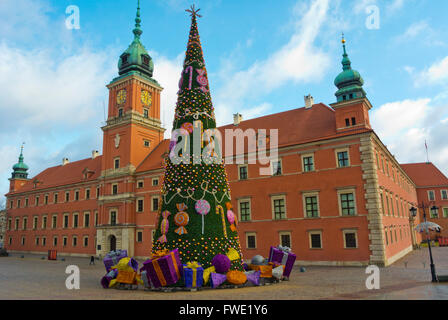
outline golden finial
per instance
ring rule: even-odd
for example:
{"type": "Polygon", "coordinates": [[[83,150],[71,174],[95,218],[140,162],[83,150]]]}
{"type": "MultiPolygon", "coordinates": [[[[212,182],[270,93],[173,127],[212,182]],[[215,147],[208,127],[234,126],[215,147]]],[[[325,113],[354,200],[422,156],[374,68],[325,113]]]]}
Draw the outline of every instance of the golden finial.
{"type": "Polygon", "coordinates": [[[191,13],[191,16],[194,17],[203,17],[197,13],[202,9],[195,9],[195,5],[194,4],[190,7],[191,8],[184,11],[191,13]]]}
{"type": "Polygon", "coordinates": [[[342,42],[341,40],[342,44],[344,44],[346,43],[345,37],[343,32],[342,35],[342,42]]]}

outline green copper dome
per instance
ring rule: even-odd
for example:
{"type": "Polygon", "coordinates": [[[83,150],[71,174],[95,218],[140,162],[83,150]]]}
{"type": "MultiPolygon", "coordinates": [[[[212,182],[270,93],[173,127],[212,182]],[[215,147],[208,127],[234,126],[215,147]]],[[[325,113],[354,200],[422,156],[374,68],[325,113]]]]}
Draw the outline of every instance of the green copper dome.
{"type": "Polygon", "coordinates": [[[366,93],[362,87],[364,83],[364,81],[359,72],[351,68],[351,62],[346,51],[345,39],[342,40],[344,50],[342,62],[343,67],[343,71],[336,77],[334,83],[339,90],[335,93],[338,102],[343,101],[356,99],[366,97],[366,93]]]}
{"type": "Polygon", "coordinates": [[[12,178],[22,178],[26,179],[28,175],[27,170],[30,168],[24,163],[23,150],[23,145],[21,148],[21,152],[20,154],[18,163],[13,166],[13,169],[12,178]]]}
{"type": "Polygon", "coordinates": [[[119,73],[120,76],[128,73],[133,71],[149,77],[151,78],[153,74],[154,66],[152,59],[141,42],[140,37],[143,32],[140,27],[141,27],[140,10],[140,2],[139,0],[137,11],[137,15],[135,21],[136,22],[135,27],[133,31],[134,35],[134,39],[128,48],[120,57],[118,65],[119,73]]]}

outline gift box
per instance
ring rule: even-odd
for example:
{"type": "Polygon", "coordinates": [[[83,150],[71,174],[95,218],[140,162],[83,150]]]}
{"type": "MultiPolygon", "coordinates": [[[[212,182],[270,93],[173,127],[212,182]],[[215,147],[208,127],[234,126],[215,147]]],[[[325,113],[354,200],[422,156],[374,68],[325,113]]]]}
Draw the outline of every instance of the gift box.
{"type": "Polygon", "coordinates": [[[260,271],[260,277],[265,278],[271,278],[272,276],[273,265],[256,265],[250,264],[249,266],[251,270],[260,271]]]}
{"type": "Polygon", "coordinates": [[[114,266],[118,264],[120,260],[126,257],[127,257],[127,250],[116,250],[118,251],[113,251],[109,252],[103,260],[103,262],[105,266],[107,272],[109,272],[112,266],[114,266]]]}
{"type": "Polygon", "coordinates": [[[204,278],[203,280],[204,269],[196,262],[191,263],[191,262],[183,266],[183,271],[185,286],[188,288],[198,288],[202,287],[204,278]]]}
{"type": "Polygon", "coordinates": [[[118,271],[117,279],[116,277],[117,282],[125,284],[134,284],[136,276],[136,272],[132,271],[133,272],[127,271],[118,271]]]}
{"type": "Polygon", "coordinates": [[[147,288],[151,288],[151,284],[146,271],[141,271],[141,279],[143,282],[144,287],[147,288]]]}
{"type": "Polygon", "coordinates": [[[146,271],[148,278],[154,287],[157,288],[177,283],[181,278],[183,274],[183,266],[181,262],[179,254],[178,249],[171,251],[165,250],[154,253],[152,259],[147,260],[143,264],[142,270],[146,271]]]}
{"type": "Polygon", "coordinates": [[[276,247],[270,246],[269,262],[274,262],[285,266],[283,276],[288,277],[289,277],[294,265],[294,263],[296,259],[296,254],[292,253],[290,248],[280,246],[276,247]]]}

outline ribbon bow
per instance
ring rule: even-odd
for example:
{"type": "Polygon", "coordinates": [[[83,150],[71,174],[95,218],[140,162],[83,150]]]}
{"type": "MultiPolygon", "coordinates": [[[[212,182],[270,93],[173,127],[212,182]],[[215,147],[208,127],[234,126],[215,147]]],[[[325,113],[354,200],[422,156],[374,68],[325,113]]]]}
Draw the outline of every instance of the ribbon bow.
{"type": "Polygon", "coordinates": [[[288,246],[283,246],[279,245],[278,248],[280,250],[284,252],[289,253],[291,252],[291,248],[287,247],[288,246]]]}
{"type": "Polygon", "coordinates": [[[164,250],[159,250],[154,252],[152,255],[152,259],[158,259],[167,255],[170,254],[169,250],[167,249],[162,249],[164,250]]]}
{"type": "Polygon", "coordinates": [[[186,266],[186,268],[195,269],[199,268],[200,266],[198,262],[188,262],[186,266]]]}

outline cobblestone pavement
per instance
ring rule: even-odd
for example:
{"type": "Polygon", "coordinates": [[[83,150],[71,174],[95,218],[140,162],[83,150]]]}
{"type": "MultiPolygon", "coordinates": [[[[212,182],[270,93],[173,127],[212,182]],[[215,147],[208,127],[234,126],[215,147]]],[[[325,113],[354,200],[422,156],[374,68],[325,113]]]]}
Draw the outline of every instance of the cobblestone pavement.
{"type": "MultiPolygon", "coordinates": [[[[105,271],[101,261],[96,261],[96,266],[89,266],[89,259],[67,257],[65,261],[54,261],[42,260],[40,256],[27,254],[24,258],[17,254],[7,257],[0,257],[0,299],[131,299],[138,300],[142,299],[163,300],[177,299],[210,300],[240,300],[251,299],[255,300],[300,299],[376,299],[448,299],[448,284],[431,284],[430,277],[428,252],[426,248],[422,248],[411,253],[388,268],[380,268],[380,282],[381,288],[377,290],[367,290],[365,284],[368,276],[365,272],[365,268],[351,267],[307,267],[305,272],[300,272],[299,267],[295,267],[290,280],[268,286],[233,289],[220,289],[214,290],[206,289],[195,292],[173,292],[169,293],[145,291],[140,288],[136,291],[128,290],[103,289],[99,282],[105,271]],[[68,290],[65,286],[66,275],[65,270],[68,265],[79,265],[81,278],[80,290],[68,290]]],[[[448,248],[434,248],[433,252],[437,273],[441,275],[448,275],[448,248]]]]}

